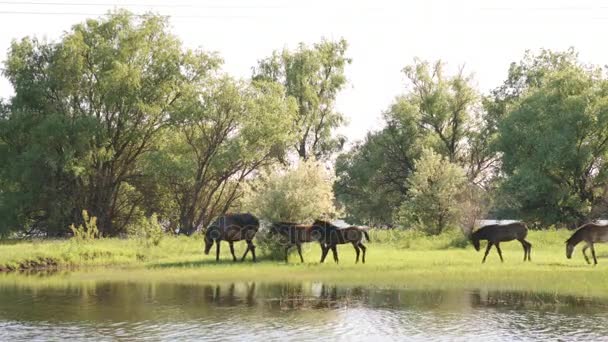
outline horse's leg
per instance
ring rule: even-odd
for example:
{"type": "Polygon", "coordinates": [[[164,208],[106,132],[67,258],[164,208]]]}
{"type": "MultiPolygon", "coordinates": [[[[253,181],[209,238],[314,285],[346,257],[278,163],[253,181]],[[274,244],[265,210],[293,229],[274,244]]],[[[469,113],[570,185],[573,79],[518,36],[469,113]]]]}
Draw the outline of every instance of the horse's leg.
{"type": "Polygon", "coordinates": [[[523,240],[526,242],[528,251],[528,261],[531,262],[531,254],[532,244],[527,241],[523,240]]]}
{"type": "Polygon", "coordinates": [[[492,246],[492,242],[488,241],[487,247],[483,258],[482,261],[482,263],[485,263],[487,256],[492,246]]]}
{"type": "Polygon", "coordinates": [[[356,252],[356,263],[358,263],[359,262],[360,252],[359,248],[357,244],[358,243],[353,242],[352,244],[356,252]]]}
{"type": "Polygon", "coordinates": [[[216,243],[216,262],[220,261],[219,260],[220,254],[220,244],[221,240],[217,240],[216,243]]]}
{"type": "Polygon", "coordinates": [[[241,259],[241,263],[242,262],[246,259],[245,258],[249,252],[250,250],[250,240],[246,240],[247,246],[245,251],[241,259]]]}
{"type": "Polygon", "coordinates": [[[592,264],[591,263],[586,252],[589,247],[589,245],[587,244],[583,247],[582,252],[583,254],[585,259],[588,264],[592,264]]]}
{"type": "Polygon", "coordinates": [[[495,245],[500,258],[501,262],[504,262],[502,255],[501,250],[499,246],[499,243],[496,243],[495,245]]]}
{"type": "Polygon", "coordinates": [[[360,242],[359,243],[359,247],[362,251],[362,262],[364,265],[365,261],[366,251],[366,247],[360,242]]]}
{"type": "Polygon", "coordinates": [[[331,247],[335,263],[339,263],[338,255],[337,250],[337,245],[335,244],[331,247]]]}
{"type": "Polygon", "coordinates": [[[249,240],[247,241],[249,250],[251,251],[252,257],[253,262],[256,262],[256,258],[255,249],[256,247],[251,240],[249,240]]]}
{"type": "Polygon", "coordinates": [[[593,243],[590,243],[590,247],[592,255],[594,261],[594,265],[598,265],[597,260],[595,252],[593,243]]]}
{"type": "Polygon", "coordinates": [[[327,255],[329,248],[328,246],[321,244],[320,243],[321,250],[322,248],[322,253],[320,263],[323,263],[327,255]]]}
{"type": "Polygon", "coordinates": [[[304,260],[302,254],[301,245],[302,244],[298,243],[296,245],[297,250],[301,260],[301,263],[304,263],[304,260]]]}
{"type": "Polygon", "coordinates": [[[285,248],[285,263],[288,263],[288,258],[289,250],[291,247],[291,245],[287,245],[285,248]]]}
{"type": "Polygon", "coordinates": [[[524,252],[524,257],[523,261],[527,261],[528,251],[527,243],[522,239],[523,240],[518,240],[522,245],[524,252]]]}
{"type": "Polygon", "coordinates": [[[237,260],[236,256],[235,255],[234,250],[233,241],[228,241],[230,249],[231,254],[233,257],[233,261],[236,262],[237,260]]]}

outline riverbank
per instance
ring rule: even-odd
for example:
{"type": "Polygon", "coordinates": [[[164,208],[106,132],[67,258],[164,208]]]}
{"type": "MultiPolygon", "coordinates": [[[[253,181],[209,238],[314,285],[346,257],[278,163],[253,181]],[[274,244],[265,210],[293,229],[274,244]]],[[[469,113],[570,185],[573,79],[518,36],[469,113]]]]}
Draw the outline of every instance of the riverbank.
{"type": "MultiPolygon", "coordinates": [[[[5,272],[0,278],[0,284],[11,284],[21,286],[53,286],[59,284],[95,281],[144,282],[195,284],[215,282],[232,282],[255,281],[292,282],[320,281],[327,283],[420,289],[480,289],[529,291],[570,295],[608,297],[608,250],[602,245],[598,246],[599,265],[595,267],[586,264],[578,247],[572,260],[565,259],[564,240],[570,235],[568,231],[530,232],[528,240],[533,244],[532,263],[524,263],[522,247],[518,242],[503,243],[502,247],[505,262],[501,264],[496,253],[493,249],[486,264],[481,264],[482,252],[476,252],[471,246],[461,247],[462,241],[455,234],[431,238],[405,233],[372,232],[365,265],[354,263],[354,249],[349,245],[339,246],[340,264],[336,266],[333,261],[319,264],[320,248],[313,244],[307,245],[304,252],[305,264],[300,264],[297,255],[291,255],[289,264],[262,259],[258,263],[230,261],[228,245],[222,245],[222,262],[216,264],[214,255],[202,255],[202,238],[174,237],[165,238],[159,246],[147,248],[134,240],[104,239],[84,244],[77,244],[71,241],[18,242],[0,245],[0,267],[4,270],[39,270],[45,267],[59,271],[47,277],[40,277],[38,272],[29,277],[21,272],[5,272]]],[[[239,244],[236,255],[242,254],[244,247],[239,244]]]]}

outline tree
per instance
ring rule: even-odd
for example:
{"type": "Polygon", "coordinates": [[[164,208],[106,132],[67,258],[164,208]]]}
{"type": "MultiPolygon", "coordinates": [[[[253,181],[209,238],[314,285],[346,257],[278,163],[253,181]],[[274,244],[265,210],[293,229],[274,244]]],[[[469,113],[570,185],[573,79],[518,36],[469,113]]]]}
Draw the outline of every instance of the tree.
{"type": "Polygon", "coordinates": [[[181,100],[203,85],[208,77],[220,64],[220,60],[213,55],[198,51],[183,50],[179,40],[168,32],[166,19],[155,15],[135,16],[125,11],[118,11],[98,20],[89,20],[75,26],[55,44],[28,38],[12,44],[5,66],[4,74],[14,87],[15,95],[11,100],[9,115],[0,122],[0,139],[8,146],[3,150],[2,163],[14,186],[3,205],[12,207],[12,223],[29,227],[45,227],[62,234],[70,223],[81,221],[80,210],[86,209],[99,219],[100,231],[105,235],[113,235],[124,229],[142,196],[130,185],[143,175],[137,166],[143,156],[151,150],[158,135],[169,123],[173,114],[182,104],[181,100]]]}
{"type": "Polygon", "coordinates": [[[472,78],[465,75],[462,69],[454,76],[444,75],[444,66],[440,61],[433,64],[415,59],[414,64],[403,69],[409,83],[408,91],[403,95],[399,96],[383,115],[387,126],[379,132],[370,134],[364,142],[337,159],[336,166],[337,175],[336,194],[346,208],[346,212],[357,221],[373,221],[387,223],[392,219],[387,217],[387,208],[397,207],[409,193],[409,184],[403,181],[414,172],[414,160],[420,157],[422,148],[429,148],[465,169],[469,181],[479,187],[488,188],[497,171],[496,155],[490,146],[496,134],[481,107],[480,97],[471,85],[472,78]]]}
{"type": "Polygon", "coordinates": [[[599,68],[586,67],[570,59],[563,63],[552,64],[551,70],[547,69],[542,61],[557,54],[543,52],[538,58],[538,62],[531,64],[542,69],[534,74],[541,74],[537,81],[525,91],[500,123],[497,149],[502,153],[503,193],[512,197],[522,218],[546,224],[560,223],[579,224],[587,220],[593,209],[602,203],[607,183],[608,170],[605,162],[608,151],[608,82],[599,68]]]}
{"type": "Polygon", "coordinates": [[[402,203],[397,214],[397,222],[405,226],[410,226],[423,231],[431,235],[439,234],[447,228],[458,224],[461,218],[457,200],[459,195],[464,191],[467,183],[464,170],[444,157],[428,149],[423,151],[421,157],[416,161],[415,170],[407,180],[409,191],[407,199],[402,203]]]}
{"type": "Polygon", "coordinates": [[[271,56],[260,61],[254,71],[254,79],[278,82],[284,85],[287,94],[295,99],[297,104],[297,114],[293,122],[293,129],[297,137],[297,142],[292,146],[299,157],[306,160],[312,157],[318,160],[326,158],[342,148],[345,138],[340,136],[334,136],[334,129],[344,124],[345,120],[342,114],[335,111],[334,106],[337,94],[346,84],[346,78],[344,74],[344,67],[352,61],[345,56],[348,44],[343,39],[336,42],[324,40],[310,47],[301,43],[295,51],[285,49],[280,53],[275,51],[271,56]]]}
{"type": "Polygon", "coordinates": [[[271,222],[285,221],[296,222],[309,222],[318,218],[334,218],[337,213],[334,203],[334,195],[332,189],[332,180],[321,163],[313,160],[299,162],[298,166],[284,171],[278,170],[274,172],[268,170],[257,179],[250,183],[242,204],[244,210],[250,211],[262,218],[271,222]]]}
{"type": "Polygon", "coordinates": [[[240,184],[253,172],[276,161],[284,147],[291,142],[290,128],[295,110],[295,104],[286,97],[281,85],[260,81],[250,83],[238,82],[226,77],[221,77],[208,85],[203,92],[192,98],[190,103],[178,112],[175,117],[177,129],[166,132],[164,142],[156,153],[151,154],[147,169],[166,192],[173,194],[174,207],[178,214],[177,225],[181,233],[191,234],[201,227],[205,227],[217,216],[226,212],[241,194],[240,184]]]}
{"type": "Polygon", "coordinates": [[[483,102],[491,130],[494,131],[498,129],[498,124],[503,118],[529,89],[534,89],[543,85],[546,80],[546,76],[556,71],[578,64],[578,53],[572,48],[565,51],[554,51],[543,49],[537,54],[529,50],[526,51],[521,61],[517,63],[513,62],[509,68],[507,78],[502,85],[491,91],[489,96],[484,97],[483,102]]]}
{"type": "Polygon", "coordinates": [[[348,220],[355,223],[374,224],[392,224],[393,208],[398,207],[407,194],[408,188],[404,180],[413,171],[415,158],[419,156],[419,136],[415,126],[405,127],[401,126],[399,122],[389,122],[385,128],[378,132],[369,133],[364,141],[356,145],[349,151],[338,156],[335,166],[336,180],[334,187],[337,199],[345,206],[348,220]]]}

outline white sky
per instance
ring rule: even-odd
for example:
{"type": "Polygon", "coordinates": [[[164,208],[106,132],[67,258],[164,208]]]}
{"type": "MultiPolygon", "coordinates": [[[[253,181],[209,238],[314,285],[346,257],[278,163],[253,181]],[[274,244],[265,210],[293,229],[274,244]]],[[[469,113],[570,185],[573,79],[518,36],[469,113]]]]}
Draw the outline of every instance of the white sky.
{"type": "MultiPolygon", "coordinates": [[[[510,62],[519,60],[526,49],[565,49],[574,45],[585,62],[603,65],[608,64],[608,50],[606,42],[608,31],[608,1],[494,1],[392,1],[388,0],[360,1],[299,0],[295,1],[265,0],[167,1],[119,0],[54,0],[20,1],[0,1],[0,61],[4,59],[11,40],[28,35],[57,39],[74,24],[90,17],[96,17],[115,7],[124,7],[136,13],[151,11],[171,16],[172,29],[188,47],[196,47],[219,52],[225,61],[224,70],[236,77],[249,77],[256,61],[267,56],[275,49],[295,47],[298,42],[314,43],[322,37],[332,39],[346,38],[350,45],[348,55],[354,60],[346,71],[350,84],[338,97],[337,108],[349,118],[349,125],[341,130],[352,142],[363,137],[367,131],[381,126],[380,116],[396,96],[404,92],[405,82],[401,69],[412,62],[414,57],[431,60],[443,59],[452,70],[464,64],[466,71],[474,73],[478,88],[485,93],[504,80],[510,62]]],[[[0,97],[9,97],[13,91],[5,79],[0,78],[0,97]]]]}

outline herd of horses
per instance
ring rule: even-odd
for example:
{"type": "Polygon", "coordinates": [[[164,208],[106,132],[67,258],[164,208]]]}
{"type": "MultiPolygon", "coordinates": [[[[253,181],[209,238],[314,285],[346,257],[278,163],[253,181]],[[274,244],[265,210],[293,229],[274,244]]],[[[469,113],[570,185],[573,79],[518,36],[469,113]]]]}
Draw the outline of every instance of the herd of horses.
{"type": "MultiPolygon", "coordinates": [[[[290,248],[295,247],[303,264],[302,243],[319,242],[322,251],[320,263],[324,262],[330,249],[335,262],[339,263],[337,245],[351,243],[356,253],[355,263],[358,263],[362,251],[361,261],[365,264],[366,247],[362,242],[364,238],[369,242],[370,238],[365,228],[354,226],[343,228],[322,220],[316,220],[312,225],[289,222],[281,222],[273,223],[268,232],[269,236],[277,238],[284,250],[286,263],[290,248]]],[[[220,242],[224,240],[228,243],[233,260],[237,261],[234,251],[234,242],[245,240],[248,245],[240,261],[244,261],[249,251],[256,262],[255,247],[253,240],[260,227],[260,221],[254,215],[247,213],[225,214],[216,220],[206,229],[204,253],[209,255],[212,245],[216,244],[216,262],[220,257],[220,242]]],[[[524,222],[515,222],[507,224],[495,224],[483,226],[470,234],[470,240],[476,250],[480,251],[480,241],[487,240],[487,246],[482,260],[483,264],[494,245],[502,263],[503,259],[499,243],[516,240],[520,242],[524,251],[524,261],[531,261],[531,254],[532,244],[526,240],[528,229],[524,222]]],[[[578,228],[566,242],[566,256],[570,260],[575,246],[581,242],[585,243],[582,252],[587,264],[591,263],[586,252],[590,248],[595,266],[597,262],[594,243],[608,242],[608,225],[601,225],[593,223],[587,223],[578,228]]]]}

